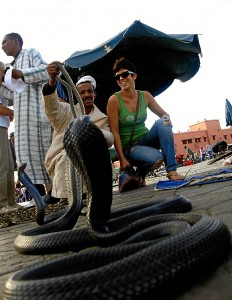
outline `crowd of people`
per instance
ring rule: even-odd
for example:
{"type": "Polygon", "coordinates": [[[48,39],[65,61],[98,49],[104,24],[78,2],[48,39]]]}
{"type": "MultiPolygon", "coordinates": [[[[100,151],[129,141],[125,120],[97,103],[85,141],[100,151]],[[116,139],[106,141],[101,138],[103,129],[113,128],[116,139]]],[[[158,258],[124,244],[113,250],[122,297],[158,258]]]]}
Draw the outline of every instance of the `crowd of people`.
{"type": "MultiPolygon", "coordinates": [[[[23,38],[17,33],[9,33],[4,36],[2,42],[2,49],[6,55],[13,57],[10,68],[5,68],[4,63],[0,64],[0,133],[1,137],[0,152],[1,161],[0,170],[0,209],[17,207],[15,200],[15,190],[14,173],[15,167],[27,163],[26,172],[46,203],[63,201],[67,204],[67,196],[64,179],[65,165],[68,159],[63,146],[63,137],[66,129],[73,117],[70,105],[60,92],[60,85],[55,78],[59,73],[59,62],[54,61],[48,65],[35,48],[23,49],[23,38]],[[14,165],[8,138],[8,130],[10,123],[14,118],[15,128],[14,132],[16,161],[14,165]]],[[[109,148],[114,144],[119,159],[121,171],[125,170],[127,166],[135,166],[138,170],[140,178],[140,187],[146,185],[145,176],[164,162],[168,179],[173,180],[182,180],[183,176],[177,173],[177,163],[175,158],[174,141],[170,116],[156,101],[148,91],[139,91],[135,89],[137,74],[137,70],[135,64],[124,57],[117,59],[112,67],[112,80],[116,80],[120,90],[108,98],[107,114],[102,113],[94,103],[97,84],[94,78],[89,74],[78,79],[76,86],[84,105],[85,113],[91,116],[92,121],[98,126],[103,133],[109,148]],[[145,125],[147,114],[147,109],[151,110],[158,117],[150,130],[145,125]],[[133,137],[130,133],[134,127],[133,137]]],[[[75,107],[80,110],[79,103],[75,107]]]]}
{"type": "Polygon", "coordinates": [[[182,166],[188,164],[193,164],[198,163],[204,161],[208,159],[213,159],[216,155],[217,154],[213,152],[213,148],[211,144],[207,144],[206,147],[202,146],[201,145],[198,152],[194,152],[190,147],[186,146],[184,146],[185,152],[186,150],[185,156],[184,154],[180,154],[176,155],[176,158],[178,166],[182,166]]]}

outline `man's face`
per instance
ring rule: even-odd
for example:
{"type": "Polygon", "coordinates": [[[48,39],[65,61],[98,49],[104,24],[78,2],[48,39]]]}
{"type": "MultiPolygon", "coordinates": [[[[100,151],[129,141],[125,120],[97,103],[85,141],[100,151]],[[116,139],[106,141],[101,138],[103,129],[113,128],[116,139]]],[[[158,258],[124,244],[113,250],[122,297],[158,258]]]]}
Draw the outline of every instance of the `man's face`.
{"type": "Polygon", "coordinates": [[[92,107],[95,97],[95,93],[93,87],[90,83],[86,82],[87,83],[82,83],[77,86],[78,93],[79,93],[85,107],[92,107]]]}
{"type": "Polygon", "coordinates": [[[3,39],[2,44],[2,48],[4,52],[5,52],[7,56],[14,56],[19,50],[19,44],[17,40],[15,39],[11,39],[7,36],[6,35],[3,39]]]}

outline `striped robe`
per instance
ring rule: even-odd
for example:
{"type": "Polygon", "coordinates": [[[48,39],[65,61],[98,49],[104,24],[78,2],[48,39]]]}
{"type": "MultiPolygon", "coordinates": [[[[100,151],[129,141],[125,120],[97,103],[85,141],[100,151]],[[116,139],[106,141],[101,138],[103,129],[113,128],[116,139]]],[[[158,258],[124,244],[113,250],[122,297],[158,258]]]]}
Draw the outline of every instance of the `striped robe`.
{"type": "Polygon", "coordinates": [[[51,182],[44,165],[45,157],[47,151],[51,144],[52,136],[52,128],[48,119],[47,118],[42,105],[42,85],[47,82],[49,77],[46,68],[47,65],[37,50],[30,48],[32,49],[22,49],[12,66],[16,69],[21,70],[24,76],[24,80],[26,87],[24,91],[20,94],[11,91],[2,85],[0,88],[0,93],[8,99],[13,99],[15,128],[15,147],[18,166],[24,163],[27,163],[26,172],[34,184],[42,184],[51,182]]]}

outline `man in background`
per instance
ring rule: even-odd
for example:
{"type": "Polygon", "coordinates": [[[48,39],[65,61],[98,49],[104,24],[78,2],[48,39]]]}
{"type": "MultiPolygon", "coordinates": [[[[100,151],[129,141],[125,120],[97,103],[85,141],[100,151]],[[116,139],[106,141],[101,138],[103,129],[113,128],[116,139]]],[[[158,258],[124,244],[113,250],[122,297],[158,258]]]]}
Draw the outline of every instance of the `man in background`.
{"type": "Polygon", "coordinates": [[[37,50],[32,48],[26,49],[22,49],[23,43],[22,37],[17,33],[10,33],[5,35],[2,41],[2,48],[7,56],[13,56],[14,59],[11,64],[10,72],[12,72],[12,81],[19,79],[25,83],[25,89],[19,93],[10,89],[4,83],[0,87],[0,97],[4,97],[13,101],[14,109],[15,133],[15,146],[17,162],[18,166],[27,163],[26,171],[32,182],[34,183],[41,195],[45,194],[44,184],[49,190],[51,181],[46,171],[44,163],[46,153],[51,143],[52,137],[52,128],[47,118],[42,106],[42,85],[47,82],[49,77],[46,69],[47,65],[37,50]]]}
{"type": "MultiPolygon", "coordinates": [[[[14,171],[14,167],[13,160],[8,138],[8,129],[12,120],[13,122],[14,115],[14,111],[8,107],[8,100],[2,97],[0,100],[0,211],[5,211],[9,209],[17,207],[15,200],[15,190],[14,171]]],[[[2,83],[2,79],[4,76],[4,70],[5,68],[4,63],[0,62],[0,84],[2,83]]]]}
{"type": "Polygon", "coordinates": [[[211,144],[207,144],[206,148],[206,152],[207,152],[211,160],[213,158],[213,154],[212,145],[211,144]]]}
{"type": "Polygon", "coordinates": [[[194,162],[195,158],[194,153],[189,147],[185,146],[183,147],[185,148],[187,153],[187,157],[191,157],[194,164],[194,162]]]}

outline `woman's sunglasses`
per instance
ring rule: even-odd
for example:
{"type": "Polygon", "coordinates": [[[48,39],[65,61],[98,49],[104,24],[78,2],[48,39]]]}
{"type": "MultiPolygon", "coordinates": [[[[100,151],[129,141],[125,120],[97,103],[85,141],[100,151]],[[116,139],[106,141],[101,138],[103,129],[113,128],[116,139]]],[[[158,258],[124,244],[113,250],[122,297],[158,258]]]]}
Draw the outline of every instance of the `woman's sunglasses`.
{"type": "Polygon", "coordinates": [[[118,81],[120,78],[121,77],[125,79],[126,78],[130,75],[134,74],[134,72],[130,71],[125,71],[120,74],[118,74],[114,75],[115,80],[118,81]]]}

